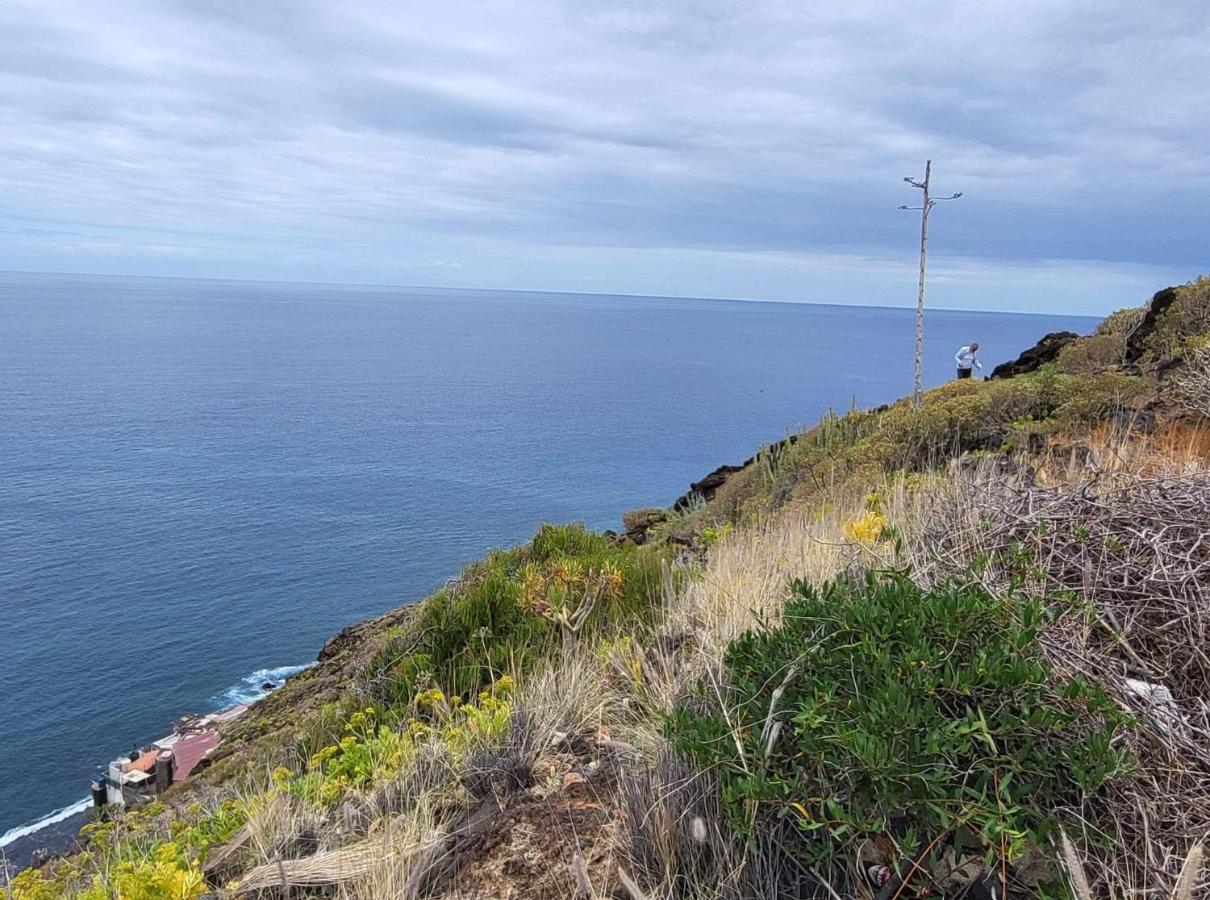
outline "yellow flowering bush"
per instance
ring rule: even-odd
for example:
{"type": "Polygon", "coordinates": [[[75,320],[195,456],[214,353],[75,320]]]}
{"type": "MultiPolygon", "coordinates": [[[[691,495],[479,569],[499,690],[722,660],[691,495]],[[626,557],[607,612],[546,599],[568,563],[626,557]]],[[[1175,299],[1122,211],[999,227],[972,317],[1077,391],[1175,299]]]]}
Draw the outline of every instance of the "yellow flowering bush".
{"type": "Polygon", "coordinates": [[[278,766],[272,770],[270,777],[272,783],[277,789],[282,789],[286,788],[294,777],[294,773],[290,769],[283,766],[278,766]]]}
{"type": "Polygon", "coordinates": [[[700,535],[700,539],[703,546],[708,549],[723,541],[732,533],[734,527],[732,522],[728,522],[718,527],[709,527],[703,528],[700,535]]]}
{"type": "Polygon", "coordinates": [[[13,900],[58,900],[64,895],[61,883],[57,880],[47,879],[41,869],[25,869],[13,877],[8,886],[13,900]]]}
{"type": "Polygon", "coordinates": [[[205,893],[205,883],[197,863],[189,859],[180,846],[171,841],[157,846],[148,856],[137,859],[126,859],[119,862],[107,877],[96,876],[90,886],[78,896],[83,900],[193,900],[205,893]]]}
{"type": "Polygon", "coordinates": [[[888,522],[886,515],[874,510],[867,510],[864,514],[849,521],[844,527],[844,537],[850,542],[868,546],[874,545],[882,539],[888,522]]]}
{"type": "Polygon", "coordinates": [[[513,679],[506,675],[499,679],[474,702],[463,703],[458,695],[448,697],[439,688],[429,688],[416,695],[413,702],[415,713],[398,729],[381,721],[378,711],[373,706],[353,713],[344,725],[345,733],[338,742],[323,747],[310,757],[307,773],[295,779],[287,770],[273,780],[278,787],[324,805],[330,805],[350,789],[362,788],[372,783],[393,777],[413,758],[420,743],[436,737],[458,754],[499,736],[508,728],[511,706],[507,699],[513,688],[513,679]]]}
{"type": "Polygon", "coordinates": [[[437,688],[429,688],[416,696],[415,701],[415,705],[420,709],[435,712],[443,708],[447,705],[446,698],[444,692],[437,688]]]}
{"type": "Polygon", "coordinates": [[[466,704],[460,707],[457,715],[450,718],[440,732],[441,739],[454,751],[460,753],[501,736],[507,729],[512,708],[507,700],[483,691],[475,704],[466,704]]]}

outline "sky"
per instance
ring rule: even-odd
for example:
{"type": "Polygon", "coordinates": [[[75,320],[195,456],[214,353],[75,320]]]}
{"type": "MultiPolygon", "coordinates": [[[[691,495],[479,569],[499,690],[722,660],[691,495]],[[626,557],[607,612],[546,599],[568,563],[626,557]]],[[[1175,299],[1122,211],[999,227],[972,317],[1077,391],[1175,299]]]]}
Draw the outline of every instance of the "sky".
{"type": "Polygon", "coordinates": [[[931,157],[935,193],[964,195],[935,209],[930,220],[928,302],[943,307],[1102,314],[1210,270],[1210,87],[1210,21],[1202,1],[1038,0],[888,3],[865,0],[683,0],[366,2],[5,0],[0,5],[0,269],[497,288],[898,305],[915,305],[919,214],[896,208],[920,200],[903,176],[919,177],[931,157]]]}

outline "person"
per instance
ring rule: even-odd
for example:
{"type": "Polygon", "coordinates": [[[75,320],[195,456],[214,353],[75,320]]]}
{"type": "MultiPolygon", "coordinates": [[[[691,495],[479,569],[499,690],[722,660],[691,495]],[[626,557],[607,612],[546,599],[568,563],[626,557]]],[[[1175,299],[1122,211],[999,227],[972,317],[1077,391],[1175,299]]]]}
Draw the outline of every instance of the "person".
{"type": "Polygon", "coordinates": [[[957,368],[957,375],[958,379],[970,378],[972,374],[972,368],[978,368],[981,372],[982,366],[977,357],[979,342],[972,342],[971,344],[960,347],[955,357],[957,368]]]}

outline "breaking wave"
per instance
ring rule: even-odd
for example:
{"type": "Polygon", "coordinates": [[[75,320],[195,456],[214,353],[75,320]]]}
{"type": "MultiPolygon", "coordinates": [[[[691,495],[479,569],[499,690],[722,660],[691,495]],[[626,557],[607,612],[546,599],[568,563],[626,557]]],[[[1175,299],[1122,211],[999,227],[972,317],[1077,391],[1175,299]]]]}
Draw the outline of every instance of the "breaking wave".
{"type": "Polygon", "coordinates": [[[49,814],[33,822],[12,828],[0,836],[0,848],[5,847],[19,839],[33,834],[50,826],[61,822],[75,815],[85,812],[93,804],[90,796],[49,814]]]}
{"type": "Polygon", "coordinates": [[[268,695],[272,689],[263,686],[267,684],[279,686],[289,677],[310,668],[314,663],[302,665],[283,666],[274,668],[259,669],[243,677],[240,681],[212,699],[213,703],[220,709],[240,704],[252,703],[268,695]]]}

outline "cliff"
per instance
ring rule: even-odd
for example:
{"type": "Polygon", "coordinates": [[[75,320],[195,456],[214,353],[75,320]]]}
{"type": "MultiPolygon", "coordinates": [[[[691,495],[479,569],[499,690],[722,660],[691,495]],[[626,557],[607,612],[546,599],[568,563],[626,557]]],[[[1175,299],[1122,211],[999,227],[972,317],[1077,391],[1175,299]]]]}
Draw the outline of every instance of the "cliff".
{"type": "Polygon", "coordinates": [[[56,897],[597,897],[670,898],[1129,895],[1193,896],[1207,887],[1197,849],[1210,828],[1210,548],[1203,536],[1209,513],[1210,278],[1158,293],[1148,308],[1114,314],[1089,337],[1052,336],[987,382],[952,382],[928,393],[922,410],[907,402],[835,416],[698,481],[670,508],[629,514],[622,535],[547,525],[525,546],[494,552],[426,601],[347,628],[324,646],[316,663],[231,725],[207,769],[148,807],[85,828],[86,850],[19,875],[10,887],[16,900],[56,897]]]}

